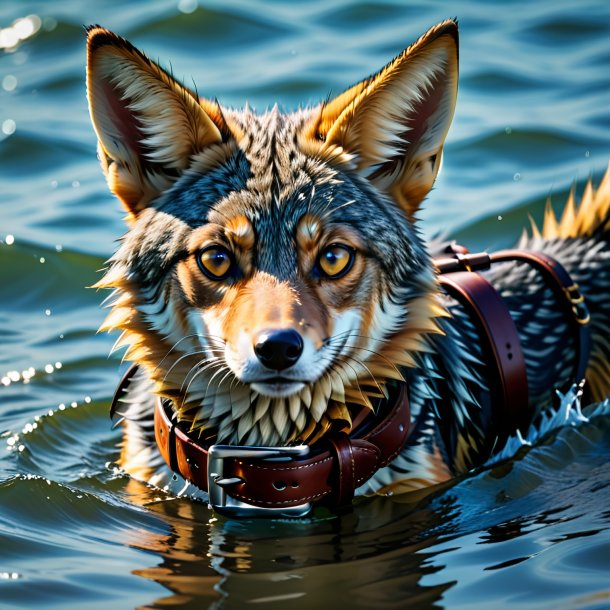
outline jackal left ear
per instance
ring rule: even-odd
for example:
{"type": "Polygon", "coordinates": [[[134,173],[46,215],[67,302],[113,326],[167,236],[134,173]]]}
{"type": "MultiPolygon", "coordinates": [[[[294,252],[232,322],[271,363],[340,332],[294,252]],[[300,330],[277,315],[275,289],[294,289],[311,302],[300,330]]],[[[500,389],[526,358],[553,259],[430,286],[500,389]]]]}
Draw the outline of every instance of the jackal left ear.
{"type": "Polygon", "coordinates": [[[99,155],[110,189],[123,201],[131,216],[135,216],[174,181],[190,163],[192,156],[222,142],[223,119],[218,110],[210,101],[202,100],[175,80],[172,76],[134,47],[126,40],[99,26],[94,26],[88,29],[87,90],[91,118],[99,140],[99,155]]]}
{"type": "Polygon", "coordinates": [[[458,30],[456,21],[448,20],[434,27],[374,76],[354,86],[324,106],[310,135],[323,142],[323,146],[338,147],[355,156],[357,168],[379,188],[389,193],[408,214],[412,215],[431,188],[439,170],[443,144],[454,113],[458,78],[458,30]]]}

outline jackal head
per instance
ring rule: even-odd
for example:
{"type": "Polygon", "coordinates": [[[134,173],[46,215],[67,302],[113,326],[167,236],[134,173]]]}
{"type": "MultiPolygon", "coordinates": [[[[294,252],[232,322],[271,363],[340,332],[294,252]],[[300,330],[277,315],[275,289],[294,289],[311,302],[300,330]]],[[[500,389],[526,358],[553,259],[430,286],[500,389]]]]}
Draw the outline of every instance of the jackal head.
{"type": "Polygon", "coordinates": [[[427,336],[439,331],[436,319],[441,314],[430,260],[414,223],[415,212],[433,183],[440,166],[442,147],[454,111],[458,73],[458,24],[450,20],[435,26],[376,74],[319,106],[284,115],[276,107],[260,116],[249,109],[234,111],[196,95],[123,39],[97,25],[88,30],[88,96],[93,124],[99,140],[99,155],[110,189],[127,207],[129,228],[98,286],[112,288],[111,311],[102,328],[123,330],[117,345],[127,345],[126,358],[144,365],[159,394],[172,399],[179,418],[217,442],[270,445],[314,441],[330,429],[349,430],[355,409],[370,408],[387,394],[388,381],[402,378],[401,368],[417,366],[419,353],[428,349],[427,336]]]}

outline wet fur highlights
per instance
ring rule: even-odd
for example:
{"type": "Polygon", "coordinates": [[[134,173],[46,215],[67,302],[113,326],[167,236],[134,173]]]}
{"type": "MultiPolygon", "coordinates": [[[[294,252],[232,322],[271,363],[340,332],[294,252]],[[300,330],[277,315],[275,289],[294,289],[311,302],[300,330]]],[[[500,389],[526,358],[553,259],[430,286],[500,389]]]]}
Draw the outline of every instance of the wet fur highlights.
{"type": "MultiPolygon", "coordinates": [[[[98,286],[114,290],[108,300],[111,310],[102,328],[121,330],[116,347],[126,346],[125,358],[140,364],[153,393],[171,399],[177,416],[197,437],[213,442],[244,445],[313,444],[331,432],[350,431],[355,417],[363,409],[374,411],[398,379],[408,381],[414,429],[403,452],[368,483],[367,491],[408,490],[437,483],[484,462],[494,445],[480,416],[488,396],[489,372],[472,324],[459,304],[441,294],[429,250],[418,231],[416,215],[440,168],[443,144],[453,116],[458,83],[458,30],[454,20],[438,24],[378,72],[332,100],[297,112],[234,110],[198,96],[122,38],[96,25],[88,30],[88,95],[92,119],[99,141],[99,157],[111,191],[125,204],[129,228],[98,286]]],[[[570,202],[560,222],[549,211],[543,231],[522,239],[522,247],[543,250],[557,257],[577,279],[592,311],[593,347],[587,379],[593,401],[609,394],[610,257],[608,253],[610,181],[608,175],[596,193],[590,186],[579,208],[570,202]]],[[[514,316],[525,355],[532,415],[552,402],[554,390],[572,382],[574,342],[548,288],[529,269],[516,265],[489,276],[514,316]]],[[[122,465],[139,474],[150,457],[151,435],[131,433],[128,422],[122,465]]],[[[148,403],[138,403],[127,418],[138,423],[153,417],[148,403]]]]}

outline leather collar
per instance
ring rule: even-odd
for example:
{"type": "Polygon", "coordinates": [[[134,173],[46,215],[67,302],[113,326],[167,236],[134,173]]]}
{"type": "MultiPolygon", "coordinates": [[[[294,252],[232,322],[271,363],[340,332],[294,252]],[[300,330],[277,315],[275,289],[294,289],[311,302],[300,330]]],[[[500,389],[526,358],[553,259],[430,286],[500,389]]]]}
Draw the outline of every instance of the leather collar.
{"type": "Polygon", "coordinates": [[[329,435],[315,446],[294,448],[274,447],[207,446],[190,436],[180,423],[176,422],[170,401],[158,398],[155,403],[155,436],[161,454],[172,470],[201,489],[209,493],[211,506],[222,513],[245,515],[276,513],[298,515],[308,512],[312,504],[322,502],[334,508],[346,506],[351,503],[356,488],[363,484],[381,468],[394,459],[404,446],[410,430],[410,411],[406,383],[396,384],[394,394],[384,407],[384,415],[376,418],[362,433],[351,436],[343,433],[329,435]],[[255,511],[252,506],[263,510],[255,511]]]}

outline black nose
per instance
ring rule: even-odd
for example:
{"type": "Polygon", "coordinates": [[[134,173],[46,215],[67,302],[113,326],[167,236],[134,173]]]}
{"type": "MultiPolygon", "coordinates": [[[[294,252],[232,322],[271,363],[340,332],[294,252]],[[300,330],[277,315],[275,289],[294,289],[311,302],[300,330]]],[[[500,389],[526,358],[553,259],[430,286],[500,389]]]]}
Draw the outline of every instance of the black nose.
{"type": "Polygon", "coordinates": [[[303,341],[300,334],[294,330],[271,330],[260,333],[256,340],[254,350],[261,363],[268,368],[278,371],[284,370],[296,363],[303,351],[303,341]]]}

